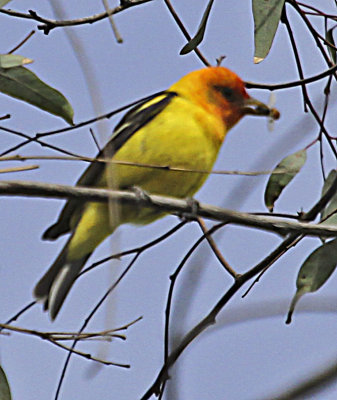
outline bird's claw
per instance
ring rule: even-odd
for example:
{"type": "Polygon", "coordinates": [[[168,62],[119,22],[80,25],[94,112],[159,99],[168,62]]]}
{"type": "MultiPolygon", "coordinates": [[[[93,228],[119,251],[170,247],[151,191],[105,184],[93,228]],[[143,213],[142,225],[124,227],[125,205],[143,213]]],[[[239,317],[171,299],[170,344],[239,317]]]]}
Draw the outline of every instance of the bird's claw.
{"type": "Polygon", "coordinates": [[[187,205],[190,209],[190,211],[181,214],[180,218],[183,220],[188,221],[193,221],[198,217],[199,203],[197,200],[192,197],[187,197],[186,200],[187,205]]]}
{"type": "Polygon", "coordinates": [[[147,202],[151,202],[151,199],[149,194],[145,190],[138,186],[131,186],[129,189],[130,191],[134,193],[138,200],[147,202]]]}

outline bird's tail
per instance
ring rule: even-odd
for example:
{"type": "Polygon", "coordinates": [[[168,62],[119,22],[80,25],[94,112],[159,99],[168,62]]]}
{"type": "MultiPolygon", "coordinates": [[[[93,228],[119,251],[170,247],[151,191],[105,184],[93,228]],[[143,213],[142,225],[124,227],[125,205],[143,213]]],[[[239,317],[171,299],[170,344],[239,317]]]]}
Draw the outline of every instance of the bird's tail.
{"type": "Polygon", "coordinates": [[[34,295],[38,301],[42,301],[44,304],[44,310],[49,310],[49,313],[52,320],[55,319],[66,297],[77,277],[89,257],[90,257],[91,253],[88,254],[79,259],[73,260],[67,260],[67,249],[70,239],[55,261],[49,269],[36,285],[34,291],[34,295]]]}

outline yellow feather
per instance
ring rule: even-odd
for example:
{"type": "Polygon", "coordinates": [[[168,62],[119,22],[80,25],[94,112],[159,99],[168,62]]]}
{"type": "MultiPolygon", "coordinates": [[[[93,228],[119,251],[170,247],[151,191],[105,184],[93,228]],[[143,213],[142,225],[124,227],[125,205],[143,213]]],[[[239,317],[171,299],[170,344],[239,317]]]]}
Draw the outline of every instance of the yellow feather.
{"type": "MultiPolygon", "coordinates": [[[[118,127],[112,140],[123,139],[123,134],[128,134],[126,141],[112,156],[112,160],[145,165],[144,167],[107,163],[104,168],[89,168],[81,178],[79,184],[120,189],[129,189],[136,186],[149,193],[181,198],[190,197],[204,184],[208,174],[151,168],[151,165],[192,170],[202,170],[211,171],[222,143],[228,130],[246,114],[268,115],[269,111],[267,106],[249,97],[240,78],[230,71],[221,67],[212,67],[190,73],[169,88],[171,98],[164,93],[131,111],[118,127]]],[[[77,275],[94,249],[121,224],[127,223],[140,224],[147,224],[164,215],[154,209],[121,205],[115,213],[111,213],[108,204],[98,203],[88,203],[84,207],[70,201],[62,213],[59,221],[46,232],[45,237],[53,239],[70,230],[72,233],[65,247],[52,266],[36,286],[35,291],[36,297],[45,299],[50,300],[50,312],[52,319],[56,316],[77,275]]]]}

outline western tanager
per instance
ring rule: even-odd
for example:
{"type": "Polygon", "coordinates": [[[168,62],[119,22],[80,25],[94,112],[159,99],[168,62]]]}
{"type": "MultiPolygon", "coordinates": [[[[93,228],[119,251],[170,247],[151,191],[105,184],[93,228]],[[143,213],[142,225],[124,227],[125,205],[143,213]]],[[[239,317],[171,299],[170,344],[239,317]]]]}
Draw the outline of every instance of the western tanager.
{"type": "MultiPolygon", "coordinates": [[[[168,89],[140,103],[126,114],[116,127],[111,139],[97,157],[143,164],[175,167],[200,170],[211,170],[227,132],[246,114],[270,116],[278,114],[276,110],[271,110],[264,104],[254,99],[247,94],[242,80],[234,73],[223,67],[209,67],[186,74],[168,89]]],[[[53,240],[66,233],[71,234],[63,249],[50,268],[35,287],[34,295],[38,300],[42,300],[52,319],[56,317],[64,300],[80,271],[96,247],[120,225],[126,223],[147,224],[164,215],[154,209],[120,205],[118,218],[111,218],[108,204],[95,202],[81,203],[75,200],[69,200],[65,205],[56,223],[46,230],[42,238],[53,240]]],[[[207,178],[206,174],[158,169],[103,163],[92,163],[81,176],[76,185],[94,187],[110,187],[127,190],[133,187],[138,187],[149,193],[181,198],[190,197],[199,189],[207,178]]]]}

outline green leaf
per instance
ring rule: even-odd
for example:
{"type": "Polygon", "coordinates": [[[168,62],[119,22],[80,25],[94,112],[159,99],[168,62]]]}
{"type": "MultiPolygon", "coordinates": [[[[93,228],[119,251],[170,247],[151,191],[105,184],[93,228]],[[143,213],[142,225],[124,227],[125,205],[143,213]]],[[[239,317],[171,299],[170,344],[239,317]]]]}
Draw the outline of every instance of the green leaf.
{"type": "Polygon", "coordinates": [[[201,22],[198,28],[198,30],[195,36],[181,49],[180,54],[180,55],[184,55],[187,54],[192,51],[202,42],[204,35],[207,23],[212,6],[214,2],[214,0],[210,0],[203,15],[201,22]]]}
{"type": "MultiPolygon", "coordinates": [[[[330,225],[337,225],[337,193],[335,193],[328,204],[327,205],[324,209],[321,214],[321,221],[324,220],[321,224],[330,225]],[[332,215],[329,217],[327,216],[332,215]]],[[[337,172],[335,169],[331,170],[327,178],[324,183],[322,191],[322,196],[326,193],[328,189],[329,189],[336,178],[337,174],[337,172]]]]}
{"type": "Polygon", "coordinates": [[[0,367],[0,400],[10,400],[12,399],[10,389],[6,375],[1,366],[0,367]]]}
{"type": "Polygon", "coordinates": [[[11,54],[0,54],[0,68],[10,68],[27,64],[34,62],[30,59],[19,55],[11,54]]]}
{"type": "Polygon", "coordinates": [[[297,289],[296,293],[291,303],[286,323],[289,324],[296,305],[299,299],[305,294],[317,291],[328,279],[334,271],[337,265],[337,239],[335,239],[322,245],[312,252],[303,263],[298,274],[296,283],[297,289]]]}
{"type": "MultiPolygon", "coordinates": [[[[337,27],[335,26],[327,31],[326,34],[325,39],[334,46],[335,46],[335,44],[333,36],[333,30],[337,27]]],[[[327,44],[328,50],[332,59],[334,63],[335,65],[336,63],[336,50],[330,46],[328,45],[327,44]]]]}
{"type": "Polygon", "coordinates": [[[72,107],[65,97],[60,92],[41,81],[34,73],[23,67],[19,66],[18,67],[8,68],[9,69],[0,68],[0,92],[1,92],[29,103],[37,107],[50,113],[61,117],[69,123],[73,125],[73,111],[72,107]]]}
{"type": "Polygon", "coordinates": [[[276,201],[279,197],[284,188],[286,187],[301,169],[305,162],[307,157],[305,148],[285,158],[278,164],[269,178],[265,192],[265,204],[269,210],[272,212],[276,201]],[[280,171],[285,170],[285,173],[280,173],[280,171]]]}
{"type": "Polygon", "coordinates": [[[284,0],[253,0],[252,3],[254,23],[254,40],[255,44],[254,63],[258,63],[264,60],[264,58],[268,55],[280,20],[282,11],[284,4],[284,0]]]}
{"type": "Polygon", "coordinates": [[[11,1],[12,0],[0,0],[0,8],[1,8],[11,1]]]}

